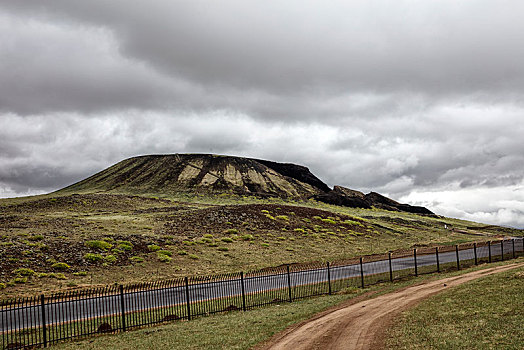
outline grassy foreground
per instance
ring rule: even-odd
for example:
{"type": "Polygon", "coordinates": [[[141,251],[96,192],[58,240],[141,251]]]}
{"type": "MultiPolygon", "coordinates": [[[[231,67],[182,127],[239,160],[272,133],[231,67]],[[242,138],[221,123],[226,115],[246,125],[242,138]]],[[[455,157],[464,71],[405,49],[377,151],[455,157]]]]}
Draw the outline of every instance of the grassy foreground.
{"type": "MultiPolygon", "coordinates": [[[[58,349],[97,349],[101,348],[116,349],[150,349],[159,348],[182,349],[248,349],[262,342],[291,325],[305,320],[322,311],[368,292],[367,296],[371,297],[390,292],[422,281],[443,278],[466,273],[479,269],[508,264],[516,262],[511,261],[489,264],[444,274],[433,274],[411,279],[375,285],[365,289],[347,290],[337,295],[319,297],[270,306],[245,312],[234,312],[203,317],[185,323],[185,321],[113,335],[106,335],[75,342],[60,344],[54,348],[58,349]]],[[[501,276],[502,280],[516,273],[515,270],[501,276]]],[[[507,317],[500,314],[501,322],[507,317]]],[[[522,300],[522,286],[519,300],[522,300]]],[[[522,261],[521,257],[516,261],[522,261]]],[[[410,348],[409,343],[406,348],[410,348]]]]}
{"type": "Polygon", "coordinates": [[[389,331],[388,348],[395,349],[524,349],[524,330],[523,326],[524,318],[524,268],[513,270],[485,277],[457,287],[426,300],[413,309],[405,312],[389,331]]]}

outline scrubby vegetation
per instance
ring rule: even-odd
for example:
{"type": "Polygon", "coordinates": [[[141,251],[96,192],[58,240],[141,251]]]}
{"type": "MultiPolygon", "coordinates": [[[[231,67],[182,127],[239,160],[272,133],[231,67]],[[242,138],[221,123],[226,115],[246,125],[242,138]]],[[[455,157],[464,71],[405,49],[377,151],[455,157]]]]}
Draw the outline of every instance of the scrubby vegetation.
{"type": "Polygon", "coordinates": [[[64,194],[0,200],[0,208],[3,214],[0,218],[0,281],[5,286],[0,293],[4,296],[15,296],[48,290],[67,288],[71,281],[79,285],[122,283],[192,275],[240,271],[281,265],[285,263],[343,259],[371,253],[383,253],[391,249],[418,247],[496,238],[502,235],[522,236],[521,231],[446,218],[428,217],[413,214],[372,209],[356,209],[333,206],[312,201],[296,202],[273,198],[261,199],[231,195],[210,196],[188,195],[167,198],[158,194],[129,195],[125,194],[64,194]],[[62,285],[59,272],[67,279],[62,285]],[[488,236],[475,236],[478,232],[488,236]]]}

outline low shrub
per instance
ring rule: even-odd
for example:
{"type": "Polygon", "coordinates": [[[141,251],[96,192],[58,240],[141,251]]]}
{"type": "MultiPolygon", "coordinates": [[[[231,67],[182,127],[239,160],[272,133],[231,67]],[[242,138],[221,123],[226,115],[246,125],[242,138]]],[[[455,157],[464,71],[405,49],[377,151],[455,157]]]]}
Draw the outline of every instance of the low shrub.
{"type": "Polygon", "coordinates": [[[133,248],[133,244],[131,242],[127,241],[118,241],[118,243],[117,248],[123,250],[127,251],[131,251],[133,248]]]}
{"type": "Polygon", "coordinates": [[[104,257],[104,261],[109,264],[111,264],[117,261],[117,258],[113,255],[108,255],[104,257]]]}
{"type": "Polygon", "coordinates": [[[332,220],[334,219],[327,218],[325,219],[321,219],[322,222],[332,224],[336,224],[336,221],[332,220]]]}
{"type": "Polygon", "coordinates": [[[35,271],[31,269],[27,268],[19,268],[12,271],[13,273],[22,276],[30,276],[35,275],[35,271]]]}
{"type": "Polygon", "coordinates": [[[0,290],[5,289],[7,287],[5,283],[0,283],[0,290]]]}
{"type": "Polygon", "coordinates": [[[91,263],[96,263],[104,260],[103,256],[99,254],[90,253],[86,253],[83,258],[87,261],[91,263]]]}
{"type": "Polygon", "coordinates": [[[44,236],[42,235],[33,235],[26,238],[30,241],[36,241],[43,240],[44,236]]]}
{"type": "Polygon", "coordinates": [[[236,229],[228,229],[223,232],[226,234],[238,234],[238,230],[236,229]]]}
{"type": "Polygon", "coordinates": [[[171,257],[173,253],[171,251],[165,250],[161,250],[157,251],[157,254],[163,254],[171,257]]]}
{"type": "Polygon", "coordinates": [[[144,258],[139,256],[134,256],[130,258],[131,261],[135,263],[140,263],[144,261],[144,258]]]}
{"type": "Polygon", "coordinates": [[[148,251],[154,251],[152,252],[156,251],[161,250],[161,247],[155,244],[151,244],[146,247],[150,250],[148,251]]]}
{"type": "Polygon", "coordinates": [[[64,271],[69,269],[70,267],[67,263],[59,262],[55,263],[51,266],[54,270],[60,271],[64,271]]]}
{"type": "Polygon", "coordinates": [[[251,234],[246,234],[242,236],[241,235],[241,239],[245,241],[247,241],[254,240],[254,236],[251,234]]]}
{"type": "Polygon", "coordinates": [[[18,284],[22,284],[27,283],[28,279],[27,277],[17,277],[13,279],[14,283],[18,284]]]}
{"type": "Polygon", "coordinates": [[[181,250],[176,253],[179,255],[187,255],[188,253],[188,252],[184,250],[181,250]]]}
{"type": "Polygon", "coordinates": [[[222,241],[228,243],[232,243],[233,241],[234,240],[228,237],[225,237],[221,239],[222,241]]]}
{"type": "Polygon", "coordinates": [[[157,256],[158,260],[165,263],[169,263],[172,259],[170,256],[163,254],[157,254],[157,256]]]}
{"type": "Polygon", "coordinates": [[[80,271],[78,272],[74,272],[73,275],[78,276],[86,276],[89,274],[85,271],[80,271]]]}
{"type": "Polygon", "coordinates": [[[218,250],[221,251],[229,251],[229,248],[225,247],[218,247],[218,250]]]}
{"type": "Polygon", "coordinates": [[[89,241],[86,241],[85,244],[88,247],[94,249],[103,250],[105,251],[112,248],[112,244],[102,240],[93,240],[89,241]]]}
{"type": "Polygon", "coordinates": [[[280,220],[289,221],[289,217],[285,215],[279,215],[275,217],[275,219],[280,220]]]}
{"type": "Polygon", "coordinates": [[[67,279],[65,275],[62,273],[51,273],[47,276],[50,278],[53,278],[61,280],[63,280],[67,279]]]}
{"type": "Polygon", "coordinates": [[[203,236],[204,238],[213,239],[213,235],[211,234],[204,234],[203,236]]]}
{"type": "Polygon", "coordinates": [[[189,254],[188,257],[195,260],[198,259],[200,258],[196,255],[194,254],[189,254]]]}

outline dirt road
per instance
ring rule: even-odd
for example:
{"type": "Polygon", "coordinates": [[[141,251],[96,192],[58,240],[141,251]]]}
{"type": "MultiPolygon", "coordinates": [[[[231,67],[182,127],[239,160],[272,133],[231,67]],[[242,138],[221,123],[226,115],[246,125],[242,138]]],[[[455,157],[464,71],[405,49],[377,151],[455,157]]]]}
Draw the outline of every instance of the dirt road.
{"type": "Polygon", "coordinates": [[[334,349],[383,349],[384,332],[391,320],[402,311],[413,306],[423,299],[449,288],[481,277],[519,267],[524,265],[523,263],[519,263],[476,271],[459,276],[447,278],[435,281],[429,281],[371,299],[355,302],[349,305],[343,305],[339,308],[322,313],[311,319],[292,327],[277,335],[259,349],[271,350],[334,349]]]}

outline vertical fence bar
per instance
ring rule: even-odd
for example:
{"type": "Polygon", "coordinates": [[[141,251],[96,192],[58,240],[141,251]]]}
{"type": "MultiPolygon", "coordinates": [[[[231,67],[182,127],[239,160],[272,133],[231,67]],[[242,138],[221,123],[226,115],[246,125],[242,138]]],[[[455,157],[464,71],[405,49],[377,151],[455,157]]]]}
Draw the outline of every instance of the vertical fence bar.
{"type": "Polygon", "coordinates": [[[414,257],[414,262],[415,272],[415,276],[418,276],[418,272],[417,259],[416,249],[415,247],[413,251],[414,257]]]}
{"type": "Polygon", "coordinates": [[[289,302],[292,302],[292,294],[291,287],[290,270],[290,266],[288,263],[287,268],[287,280],[288,284],[289,298],[289,302]]]}
{"type": "Polygon", "coordinates": [[[241,281],[242,297],[242,301],[243,311],[246,311],[246,298],[245,294],[244,277],[244,273],[242,270],[241,275],[241,281]]]}
{"type": "Polygon", "coordinates": [[[460,270],[460,265],[459,252],[458,245],[455,245],[456,251],[456,256],[457,270],[460,270]]]}
{"type": "Polygon", "coordinates": [[[121,285],[119,286],[120,292],[120,299],[121,313],[122,331],[124,332],[126,331],[125,312],[124,292],[124,290],[123,285],[121,285]]]}
{"type": "Polygon", "coordinates": [[[437,272],[440,273],[440,269],[439,256],[439,252],[438,247],[435,248],[436,256],[437,272]]]}
{"type": "Polygon", "coordinates": [[[501,261],[504,261],[504,249],[503,240],[501,240],[501,261]]]}
{"type": "Polygon", "coordinates": [[[488,241],[488,250],[489,260],[488,260],[490,264],[492,261],[491,245],[491,241],[488,241]]]}
{"type": "Polygon", "coordinates": [[[515,241],[516,240],[512,239],[512,256],[514,260],[516,258],[515,247],[515,241]]]}
{"type": "Polygon", "coordinates": [[[327,262],[327,269],[328,285],[328,292],[330,296],[332,293],[331,283],[330,268],[330,264],[331,263],[327,262]]]}
{"type": "Polygon", "coordinates": [[[364,281],[363,264],[363,259],[364,258],[360,257],[360,266],[361,282],[361,287],[364,288],[364,281]]]}
{"type": "Polygon", "coordinates": [[[477,245],[478,244],[474,243],[474,257],[475,265],[478,265],[477,250],[477,245]]]}
{"type": "Polygon", "coordinates": [[[185,284],[186,300],[187,312],[187,316],[188,320],[191,320],[191,312],[189,294],[189,287],[188,278],[186,275],[185,280],[185,284]]]}
{"type": "Polygon", "coordinates": [[[40,298],[41,300],[41,312],[42,322],[43,342],[43,346],[46,347],[47,347],[47,334],[46,321],[45,302],[45,298],[43,294],[42,294],[40,298]]]}
{"type": "Polygon", "coordinates": [[[389,270],[390,282],[394,281],[393,280],[392,262],[391,255],[391,251],[389,251],[388,254],[389,266],[389,270]]]}

